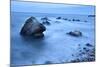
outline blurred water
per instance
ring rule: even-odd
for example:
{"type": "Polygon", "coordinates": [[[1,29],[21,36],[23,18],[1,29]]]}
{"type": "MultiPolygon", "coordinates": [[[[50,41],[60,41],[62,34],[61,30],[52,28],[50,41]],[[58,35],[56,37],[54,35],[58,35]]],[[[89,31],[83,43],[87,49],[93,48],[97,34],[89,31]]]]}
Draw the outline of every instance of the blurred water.
{"type": "Polygon", "coordinates": [[[70,60],[74,58],[72,55],[74,53],[78,51],[78,44],[82,44],[80,45],[83,46],[85,45],[83,44],[90,43],[94,45],[94,34],[95,30],[94,23],[94,18],[88,17],[86,16],[88,15],[56,15],[44,14],[28,13],[12,12],[11,15],[11,64],[18,65],[22,65],[39,64],[45,64],[46,61],[51,61],[53,63],[57,63],[70,62],[70,60]],[[47,16],[51,21],[50,20],[51,25],[45,25],[47,29],[46,30],[44,33],[45,37],[43,38],[38,39],[30,38],[25,38],[21,36],[20,35],[19,33],[22,27],[25,22],[26,19],[31,16],[35,16],[41,23],[41,18],[47,16]],[[79,30],[83,33],[83,36],[81,37],[73,37],[69,35],[66,34],[68,31],[79,30]],[[58,20],[55,18],[59,16],[62,16],[67,18],[69,19],[76,18],[81,20],[80,22],[76,22],[63,20],[58,20]],[[55,21],[60,21],[60,23],[55,23],[55,21]],[[88,22],[83,22],[86,20],[88,22]]]}

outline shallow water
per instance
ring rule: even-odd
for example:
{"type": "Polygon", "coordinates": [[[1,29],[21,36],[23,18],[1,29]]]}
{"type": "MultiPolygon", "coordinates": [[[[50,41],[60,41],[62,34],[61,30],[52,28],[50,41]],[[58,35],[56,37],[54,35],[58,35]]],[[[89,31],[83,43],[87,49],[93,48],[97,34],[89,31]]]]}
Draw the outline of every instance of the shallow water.
{"type": "MultiPolygon", "coordinates": [[[[11,64],[18,65],[22,65],[39,64],[44,64],[48,61],[51,61],[52,63],[56,63],[71,62],[69,61],[73,59],[76,58],[71,55],[74,54],[77,52],[78,52],[78,44],[82,45],[81,46],[81,47],[86,46],[83,44],[90,43],[93,45],[94,45],[94,34],[95,30],[94,23],[94,18],[88,18],[87,15],[76,15],[78,16],[71,15],[64,16],[62,17],[66,17],[71,19],[73,18],[77,18],[81,20],[83,20],[79,22],[68,21],[64,20],[57,20],[55,17],[60,15],[51,16],[50,17],[48,13],[48,17],[51,21],[50,20],[51,25],[45,25],[46,27],[46,31],[44,33],[45,37],[43,38],[38,39],[30,38],[25,38],[21,36],[20,35],[19,33],[22,27],[25,22],[26,19],[31,16],[35,16],[39,21],[40,23],[41,21],[40,19],[45,16],[45,15],[41,14],[38,15],[33,13],[26,13],[12,12],[11,15],[11,64]],[[74,37],[66,34],[68,31],[79,30],[83,33],[83,36],[81,37],[74,37]],[[55,21],[59,21],[61,22],[59,23],[55,23],[55,21]],[[85,20],[89,21],[87,22],[82,22],[85,20]]],[[[46,15],[47,16],[47,13],[46,15]]]]}

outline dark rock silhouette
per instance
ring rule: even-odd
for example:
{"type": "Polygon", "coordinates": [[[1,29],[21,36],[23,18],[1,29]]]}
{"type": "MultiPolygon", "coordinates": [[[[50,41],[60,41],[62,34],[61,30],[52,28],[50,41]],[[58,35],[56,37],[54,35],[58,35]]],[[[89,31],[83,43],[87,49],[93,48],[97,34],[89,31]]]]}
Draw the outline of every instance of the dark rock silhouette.
{"type": "Polygon", "coordinates": [[[76,31],[72,31],[66,34],[70,34],[69,35],[77,37],[82,36],[82,32],[75,30],[76,31]]]}
{"type": "Polygon", "coordinates": [[[43,21],[42,23],[48,25],[50,25],[50,22],[46,20],[47,21],[43,21]]]}
{"type": "Polygon", "coordinates": [[[71,21],[71,19],[68,19],[68,21],[71,21]]]}
{"type": "Polygon", "coordinates": [[[95,17],[95,15],[88,15],[88,17],[95,17]]]}
{"type": "Polygon", "coordinates": [[[86,19],[84,22],[88,22],[86,19]]]}
{"type": "Polygon", "coordinates": [[[46,61],[45,64],[52,64],[54,62],[50,61],[46,61]]]}
{"type": "Polygon", "coordinates": [[[63,18],[63,20],[69,20],[67,18],[63,18]]]}
{"type": "Polygon", "coordinates": [[[43,17],[42,19],[41,17],[41,20],[45,20],[49,21],[51,20],[47,17],[43,17]]]}
{"type": "Polygon", "coordinates": [[[37,19],[35,17],[31,17],[27,19],[25,23],[20,32],[21,35],[26,36],[30,36],[39,37],[43,37],[44,36],[43,32],[47,29],[46,28],[43,24],[39,23],[37,19]]]}
{"type": "Polygon", "coordinates": [[[79,22],[81,20],[77,19],[72,19],[72,21],[76,21],[79,22]]]}
{"type": "Polygon", "coordinates": [[[72,21],[75,21],[75,19],[72,19],[72,21]]]}
{"type": "Polygon", "coordinates": [[[50,19],[47,18],[49,17],[45,17],[40,19],[43,21],[42,24],[50,25],[50,21],[49,23],[50,19]]]}
{"type": "Polygon", "coordinates": [[[56,19],[61,19],[61,17],[57,17],[56,19]]]}
{"type": "Polygon", "coordinates": [[[89,43],[87,43],[86,46],[91,47],[93,46],[89,43]]]}

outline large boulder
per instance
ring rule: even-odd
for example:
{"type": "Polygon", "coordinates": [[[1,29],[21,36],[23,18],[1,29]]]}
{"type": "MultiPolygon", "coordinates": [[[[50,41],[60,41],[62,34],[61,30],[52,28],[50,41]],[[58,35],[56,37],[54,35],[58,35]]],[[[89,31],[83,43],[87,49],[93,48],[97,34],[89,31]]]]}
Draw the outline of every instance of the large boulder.
{"type": "Polygon", "coordinates": [[[30,36],[39,37],[43,37],[44,36],[43,32],[47,29],[46,28],[43,24],[39,23],[37,19],[35,17],[31,17],[27,19],[20,32],[21,35],[26,36],[30,36]]]}

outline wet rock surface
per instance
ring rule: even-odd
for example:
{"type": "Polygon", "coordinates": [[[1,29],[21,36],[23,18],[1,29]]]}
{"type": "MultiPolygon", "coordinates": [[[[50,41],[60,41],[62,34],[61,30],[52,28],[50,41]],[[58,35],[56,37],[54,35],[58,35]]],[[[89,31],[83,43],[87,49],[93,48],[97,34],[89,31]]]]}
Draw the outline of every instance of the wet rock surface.
{"type": "Polygon", "coordinates": [[[82,47],[79,46],[79,52],[78,52],[75,54],[72,55],[77,58],[74,59],[70,61],[73,62],[88,62],[86,61],[90,62],[91,61],[95,61],[95,47],[94,46],[92,47],[87,46],[89,47],[86,46],[82,47]]]}
{"type": "Polygon", "coordinates": [[[82,36],[82,32],[75,30],[76,31],[71,31],[66,34],[68,34],[72,36],[78,37],[82,36]]]}
{"type": "Polygon", "coordinates": [[[43,32],[47,29],[46,28],[43,24],[39,23],[37,19],[35,17],[31,17],[27,19],[20,32],[21,35],[26,36],[40,37],[43,37],[44,36],[43,32]]]}
{"type": "Polygon", "coordinates": [[[47,18],[49,17],[43,17],[45,18],[41,18],[42,22],[42,24],[50,25],[50,21],[49,23],[50,19],[47,18]]]}

